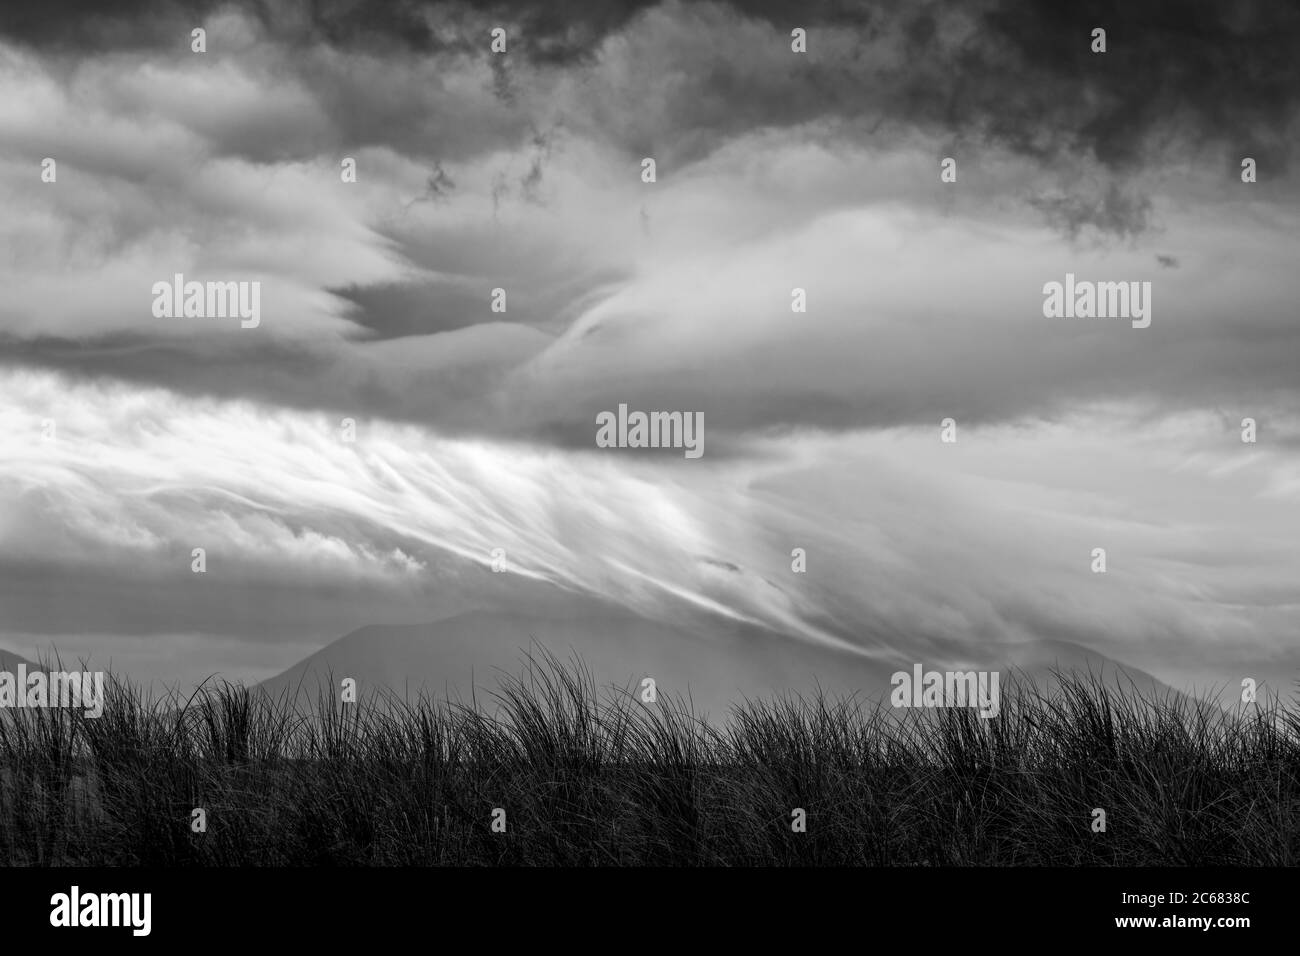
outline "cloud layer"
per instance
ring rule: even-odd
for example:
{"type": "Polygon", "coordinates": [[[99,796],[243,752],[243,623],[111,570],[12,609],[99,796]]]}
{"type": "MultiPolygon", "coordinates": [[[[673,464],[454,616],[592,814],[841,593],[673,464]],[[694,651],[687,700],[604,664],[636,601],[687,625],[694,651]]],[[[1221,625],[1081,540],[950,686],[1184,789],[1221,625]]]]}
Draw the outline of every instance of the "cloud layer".
{"type": "Polygon", "coordinates": [[[800,640],[845,644],[1048,636],[1076,639],[1164,675],[1193,647],[1204,676],[1229,661],[1274,661],[1297,622],[1289,519],[1300,482],[1300,328],[1294,321],[1299,16],[1283,4],[1085,4],[1037,11],[1010,4],[809,4],[794,14],[773,4],[403,4],[378,14],[359,5],[133,4],[0,13],[0,245],[0,387],[5,429],[0,467],[0,577],[10,634],[128,648],[124,640],[227,647],[240,673],[354,625],[435,613],[433,596],[455,591],[461,603],[534,599],[545,584],[610,597],[655,617],[699,608],[762,623],[800,640]],[[702,463],[594,449],[595,415],[618,406],[703,412],[707,453],[702,463]],[[150,288],[174,276],[262,283],[263,323],[153,317],[150,288]],[[1153,283],[1153,324],[1043,317],[1043,285],[1064,277],[1153,283]],[[482,566],[496,547],[522,572],[514,596],[482,566]],[[1101,544],[1117,552],[1109,578],[1090,575],[1084,555],[1101,544]],[[187,568],[196,546],[213,555],[202,587],[187,568]],[[815,555],[807,577],[790,574],[793,546],[815,555]],[[1259,421],[1258,447],[1237,438],[1246,416],[1259,421]],[[938,422],[953,417],[959,444],[938,443],[938,422]],[[493,26],[507,29],[507,54],[489,52],[493,26]],[[206,29],[208,53],[190,52],[190,29],[206,29]],[[807,29],[808,53],[791,53],[792,28],[807,29]],[[356,445],[339,441],[342,418],[358,422],[356,445]],[[1258,183],[1241,182],[1242,157],[1258,162],[1258,183]],[[957,160],[957,182],[940,181],[942,158],[957,160]],[[1107,53],[1089,50],[1096,26],[1107,29],[1107,53]],[[641,181],[642,158],[656,159],[657,182],[641,181]],[[57,160],[57,182],[41,182],[44,158],[57,160]],[[343,158],[356,159],[357,182],[341,181],[343,158]],[[791,311],[793,289],[806,291],[807,312],[791,311]]]}

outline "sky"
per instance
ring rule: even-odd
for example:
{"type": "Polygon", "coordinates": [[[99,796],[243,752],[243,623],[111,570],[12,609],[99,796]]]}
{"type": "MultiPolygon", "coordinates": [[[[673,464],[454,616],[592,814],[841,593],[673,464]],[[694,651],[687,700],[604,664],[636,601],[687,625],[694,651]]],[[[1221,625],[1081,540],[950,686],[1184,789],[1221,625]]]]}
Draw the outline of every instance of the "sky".
{"type": "Polygon", "coordinates": [[[1294,680],[1300,614],[1300,321],[1297,312],[1299,12],[1279,3],[1084,3],[1053,10],[1006,3],[406,3],[379,12],[351,3],[122,3],[0,11],[0,619],[0,643],[22,654],[51,645],[153,678],[266,677],[357,626],[429,620],[473,603],[526,605],[543,588],[610,599],[654,619],[702,611],[768,626],[796,641],[855,648],[919,639],[1075,641],[1180,685],[1294,680]],[[705,454],[596,447],[596,416],[617,407],[702,413],[705,454]],[[188,279],[261,282],[261,322],[154,315],[152,286],[179,273],[188,279]],[[1079,280],[1151,282],[1151,322],[1044,316],[1044,283],[1079,280]],[[206,549],[207,572],[191,572],[194,547],[206,549]],[[492,28],[505,29],[506,52],[490,51],[492,28]],[[792,571],[793,548],[806,549],[807,573],[792,571]],[[806,53],[792,52],[792,29],[806,30],[806,53]],[[1256,182],[1242,182],[1242,158],[1256,160],[1256,182]],[[191,50],[193,28],[206,30],[206,53],[191,50]],[[511,574],[490,571],[499,547],[511,574]]]}

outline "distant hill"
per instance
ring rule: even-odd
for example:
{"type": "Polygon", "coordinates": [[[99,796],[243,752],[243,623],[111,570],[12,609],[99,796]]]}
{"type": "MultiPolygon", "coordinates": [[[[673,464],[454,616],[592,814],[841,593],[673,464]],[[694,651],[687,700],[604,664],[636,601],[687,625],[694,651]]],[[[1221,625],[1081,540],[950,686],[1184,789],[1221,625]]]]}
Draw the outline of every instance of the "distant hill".
{"type": "Polygon", "coordinates": [[[674,627],[604,606],[565,614],[528,615],[479,610],[422,625],[362,627],[260,685],[277,696],[287,690],[303,694],[303,703],[314,702],[326,676],[356,678],[360,693],[384,687],[413,698],[420,692],[468,699],[473,688],[481,699],[497,688],[501,670],[517,675],[525,671],[525,649],[545,648],[566,663],[575,653],[603,689],[611,684],[638,690],[643,677],[653,677],[660,695],[689,696],[699,714],[721,719],[730,705],[746,696],[766,698],[785,692],[811,693],[819,687],[834,695],[856,694],[866,700],[887,699],[892,674],[921,662],[927,670],[1001,670],[1004,685],[1012,666],[1047,686],[1051,668],[1092,670],[1109,680],[1159,694],[1176,693],[1150,675],[1070,643],[1053,641],[953,647],[954,659],[904,659],[894,651],[851,652],[816,646],[755,627],[718,619],[705,628],[674,627]]]}
{"type": "MultiPolygon", "coordinates": [[[[24,664],[30,670],[39,666],[28,659],[0,647],[0,670],[14,672],[19,664],[24,664]]],[[[75,668],[76,664],[68,665],[75,668]]]]}

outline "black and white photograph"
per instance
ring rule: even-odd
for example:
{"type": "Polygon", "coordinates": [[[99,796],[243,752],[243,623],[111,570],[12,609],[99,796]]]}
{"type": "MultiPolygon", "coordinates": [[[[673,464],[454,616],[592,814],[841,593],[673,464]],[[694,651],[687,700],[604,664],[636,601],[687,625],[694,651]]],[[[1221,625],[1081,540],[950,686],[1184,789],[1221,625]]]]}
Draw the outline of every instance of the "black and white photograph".
{"type": "Polygon", "coordinates": [[[783,871],[751,917],[833,868],[831,882],[929,920],[962,897],[998,925],[1076,934],[1248,944],[1286,925],[1268,900],[1300,858],[1300,12],[1291,0],[782,0],[78,0],[4,0],[0,18],[0,874],[31,898],[5,916],[55,940],[195,939],[185,894],[232,914],[278,905],[267,894],[303,892],[325,913],[375,886],[590,895],[628,882],[737,893],[749,870],[783,871]]]}

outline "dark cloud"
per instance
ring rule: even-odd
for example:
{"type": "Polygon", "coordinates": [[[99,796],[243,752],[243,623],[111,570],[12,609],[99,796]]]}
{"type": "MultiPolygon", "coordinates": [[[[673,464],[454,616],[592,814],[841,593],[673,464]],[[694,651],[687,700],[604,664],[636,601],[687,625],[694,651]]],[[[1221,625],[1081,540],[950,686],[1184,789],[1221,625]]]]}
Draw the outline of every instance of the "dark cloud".
{"type": "MultiPolygon", "coordinates": [[[[669,175],[751,131],[824,119],[834,133],[886,151],[914,128],[939,136],[964,157],[992,144],[1038,161],[1032,168],[1065,181],[1053,192],[1037,182],[1027,201],[1055,227],[1073,239],[1090,230],[1130,240],[1152,227],[1152,201],[1130,177],[1213,141],[1230,153],[1251,152],[1271,177],[1284,167],[1300,89],[1295,53],[1300,17],[1295,5],[1089,2],[1072,5],[848,3],[781,5],[669,4],[657,23],[653,4],[562,2],[488,5],[318,3],[245,7],[262,26],[283,72],[310,93],[321,114],[288,125],[297,101],[247,117],[242,109],[199,129],[218,155],[240,155],[261,162],[381,145],[425,162],[425,187],[407,205],[461,198],[475,159],[506,147],[523,152],[523,162],[491,179],[494,208],[510,200],[546,206],[567,135],[612,143],[631,156],[656,155],[669,175]],[[608,75],[588,73],[601,40],[622,29],[630,41],[610,46],[608,75]],[[508,56],[487,53],[487,29],[499,23],[512,31],[508,56]],[[788,51],[791,25],[809,29],[807,57],[788,51]],[[527,113],[563,85],[545,124],[527,113]],[[1092,28],[1107,29],[1108,53],[1089,51],[1092,28]],[[1070,172],[1091,162],[1105,168],[1087,180],[1069,181],[1070,172]],[[467,67],[483,89],[455,81],[467,67]],[[623,75],[625,88],[588,81],[623,75]]],[[[495,222],[456,220],[443,228],[415,214],[367,227],[415,270],[434,277],[332,288],[356,326],[355,340],[310,347],[267,339],[166,341],[123,335],[3,343],[7,361],[162,384],[188,392],[260,398],[294,406],[366,411],[445,427],[590,447],[594,413],[627,400],[633,407],[701,410],[719,431],[812,426],[842,428],[930,421],[951,413],[973,422],[1043,414],[1089,397],[1150,392],[1183,399],[1239,391],[1245,368],[1260,389],[1294,388],[1291,331],[1262,305],[1240,328],[1202,324],[1153,360],[1156,336],[1101,339],[1063,355],[1059,330],[989,327],[950,371],[950,357],[897,333],[915,362],[864,359],[864,387],[833,386],[807,372],[830,357],[798,350],[803,343],[767,343],[729,364],[635,367],[607,382],[594,372],[560,397],[525,387],[499,392],[514,367],[531,357],[529,342],[487,345],[468,362],[436,364],[429,338],[497,323],[541,337],[557,336],[617,274],[618,256],[594,264],[562,236],[513,235],[495,222]],[[363,347],[396,343],[387,361],[407,347],[429,364],[368,361],[363,347]],[[747,363],[757,359],[789,376],[756,393],[747,363]],[[490,292],[499,285],[510,295],[507,315],[489,311],[490,292]],[[1024,369],[1009,378],[1006,356],[1016,356],[1024,369]]],[[[160,48],[188,57],[188,29],[218,9],[216,4],[131,2],[113,6],[66,4],[0,11],[0,32],[42,51],[160,48]]],[[[102,217],[96,232],[115,248],[126,247],[156,228],[152,196],[102,217]]],[[[147,161],[96,160],[142,189],[152,181],[147,161]]],[[[640,205],[643,234],[672,229],[672,212],[640,205]]],[[[174,217],[199,230],[210,210],[181,207],[174,217]]],[[[967,334],[957,318],[945,330],[954,342],[967,334]]],[[[1159,267],[1176,269],[1179,259],[1161,255],[1159,267]]]]}
{"type": "MultiPolygon", "coordinates": [[[[634,123],[622,125],[634,153],[671,139],[684,159],[703,154],[730,135],[765,126],[801,123],[819,116],[840,117],[866,132],[882,120],[991,141],[1041,159],[1083,151],[1114,170],[1139,166],[1174,133],[1178,145],[1218,141],[1276,171],[1289,161],[1288,123],[1300,101],[1300,7],[1291,3],[1133,2],[1102,0],[1065,4],[942,1],[921,6],[894,2],[874,7],[853,3],[668,4],[666,10],[709,26],[708,43],[692,45],[679,63],[691,75],[652,144],[634,123]],[[726,23],[764,22],[771,30],[771,50],[736,58],[735,44],[753,39],[729,37],[726,23]],[[795,61],[787,48],[792,24],[809,30],[809,54],[795,61]],[[1089,36],[1096,26],[1107,30],[1107,53],[1092,53],[1089,36]],[[847,35],[858,45],[849,57],[830,54],[847,35]],[[880,44],[897,54],[880,60],[880,44]]],[[[245,4],[272,41],[287,47],[284,68],[320,82],[320,66],[292,49],[320,44],[346,51],[415,55],[444,54],[488,59],[496,97],[508,109],[517,106],[519,91],[532,80],[517,73],[521,62],[541,71],[582,67],[594,59],[602,40],[658,5],[634,0],[594,3],[583,0],[511,0],[494,4],[318,2],[301,5],[245,4]],[[510,30],[510,48],[504,57],[488,53],[488,30],[497,24],[510,30]]],[[[154,47],[188,51],[188,30],[226,4],[133,0],[108,7],[93,2],[3,6],[0,33],[39,48],[98,49],[154,47]]],[[[404,98],[357,111],[357,94],[327,88],[319,92],[345,143],[387,142],[398,134],[409,150],[429,155],[432,138],[446,139],[433,103],[404,98]],[[399,124],[389,113],[400,106],[405,112],[399,124]]]]}
{"type": "Polygon", "coordinates": [[[254,0],[232,4],[223,0],[121,0],[108,8],[94,0],[58,0],[38,5],[6,5],[0,9],[0,32],[35,47],[67,50],[164,48],[176,43],[188,50],[189,31],[223,9],[237,8],[256,19],[274,40],[290,45],[323,44],[350,50],[399,50],[418,54],[485,51],[488,37],[483,24],[505,26],[510,34],[509,48],[542,63],[565,63],[588,55],[602,37],[615,30],[650,3],[632,0],[592,3],[581,0],[507,0],[489,4],[395,1],[378,4],[356,0],[308,0],[299,4],[254,0]]]}
{"type": "Polygon", "coordinates": [[[337,294],[357,306],[351,317],[381,337],[400,337],[438,332],[501,319],[486,308],[487,290],[432,282],[428,283],[398,283],[332,290],[337,294]]]}
{"type": "MultiPolygon", "coordinates": [[[[983,18],[996,40],[995,45],[1030,72],[1022,79],[1022,109],[1001,114],[1024,129],[1036,118],[1049,121],[1108,166],[1119,167],[1139,162],[1152,132],[1175,128],[1182,143],[1207,139],[1252,148],[1280,161],[1289,148],[1281,122],[1294,115],[1300,96],[1300,67],[1294,53],[1300,40],[1300,5],[1262,1],[1240,3],[1098,0],[1066,4],[1005,4],[983,18]],[[1094,27],[1107,30],[1107,53],[1091,53],[1089,38],[1094,27]]],[[[1001,86],[1013,86],[1003,72],[1001,86]]]]}
{"type": "Polygon", "coordinates": [[[109,6],[90,0],[58,0],[49,3],[0,5],[0,34],[39,48],[80,52],[110,49],[165,48],[173,45],[182,50],[189,50],[191,29],[200,25],[204,16],[221,5],[213,0],[121,0],[109,6]]]}
{"type": "Polygon", "coordinates": [[[1136,236],[1147,229],[1151,208],[1151,200],[1143,195],[1125,191],[1114,181],[1102,193],[1092,195],[1079,191],[1072,194],[1033,197],[1029,201],[1031,206],[1040,210],[1052,225],[1071,238],[1077,238],[1085,227],[1091,226],[1104,233],[1120,237],[1136,236]]]}
{"type": "Polygon", "coordinates": [[[447,173],[440,162],[435,164],[427,179],[425,193],[413,201],[432,201],[436,202],[445,199],[451,191],[455,189],[455,182],[447,173]]]}

